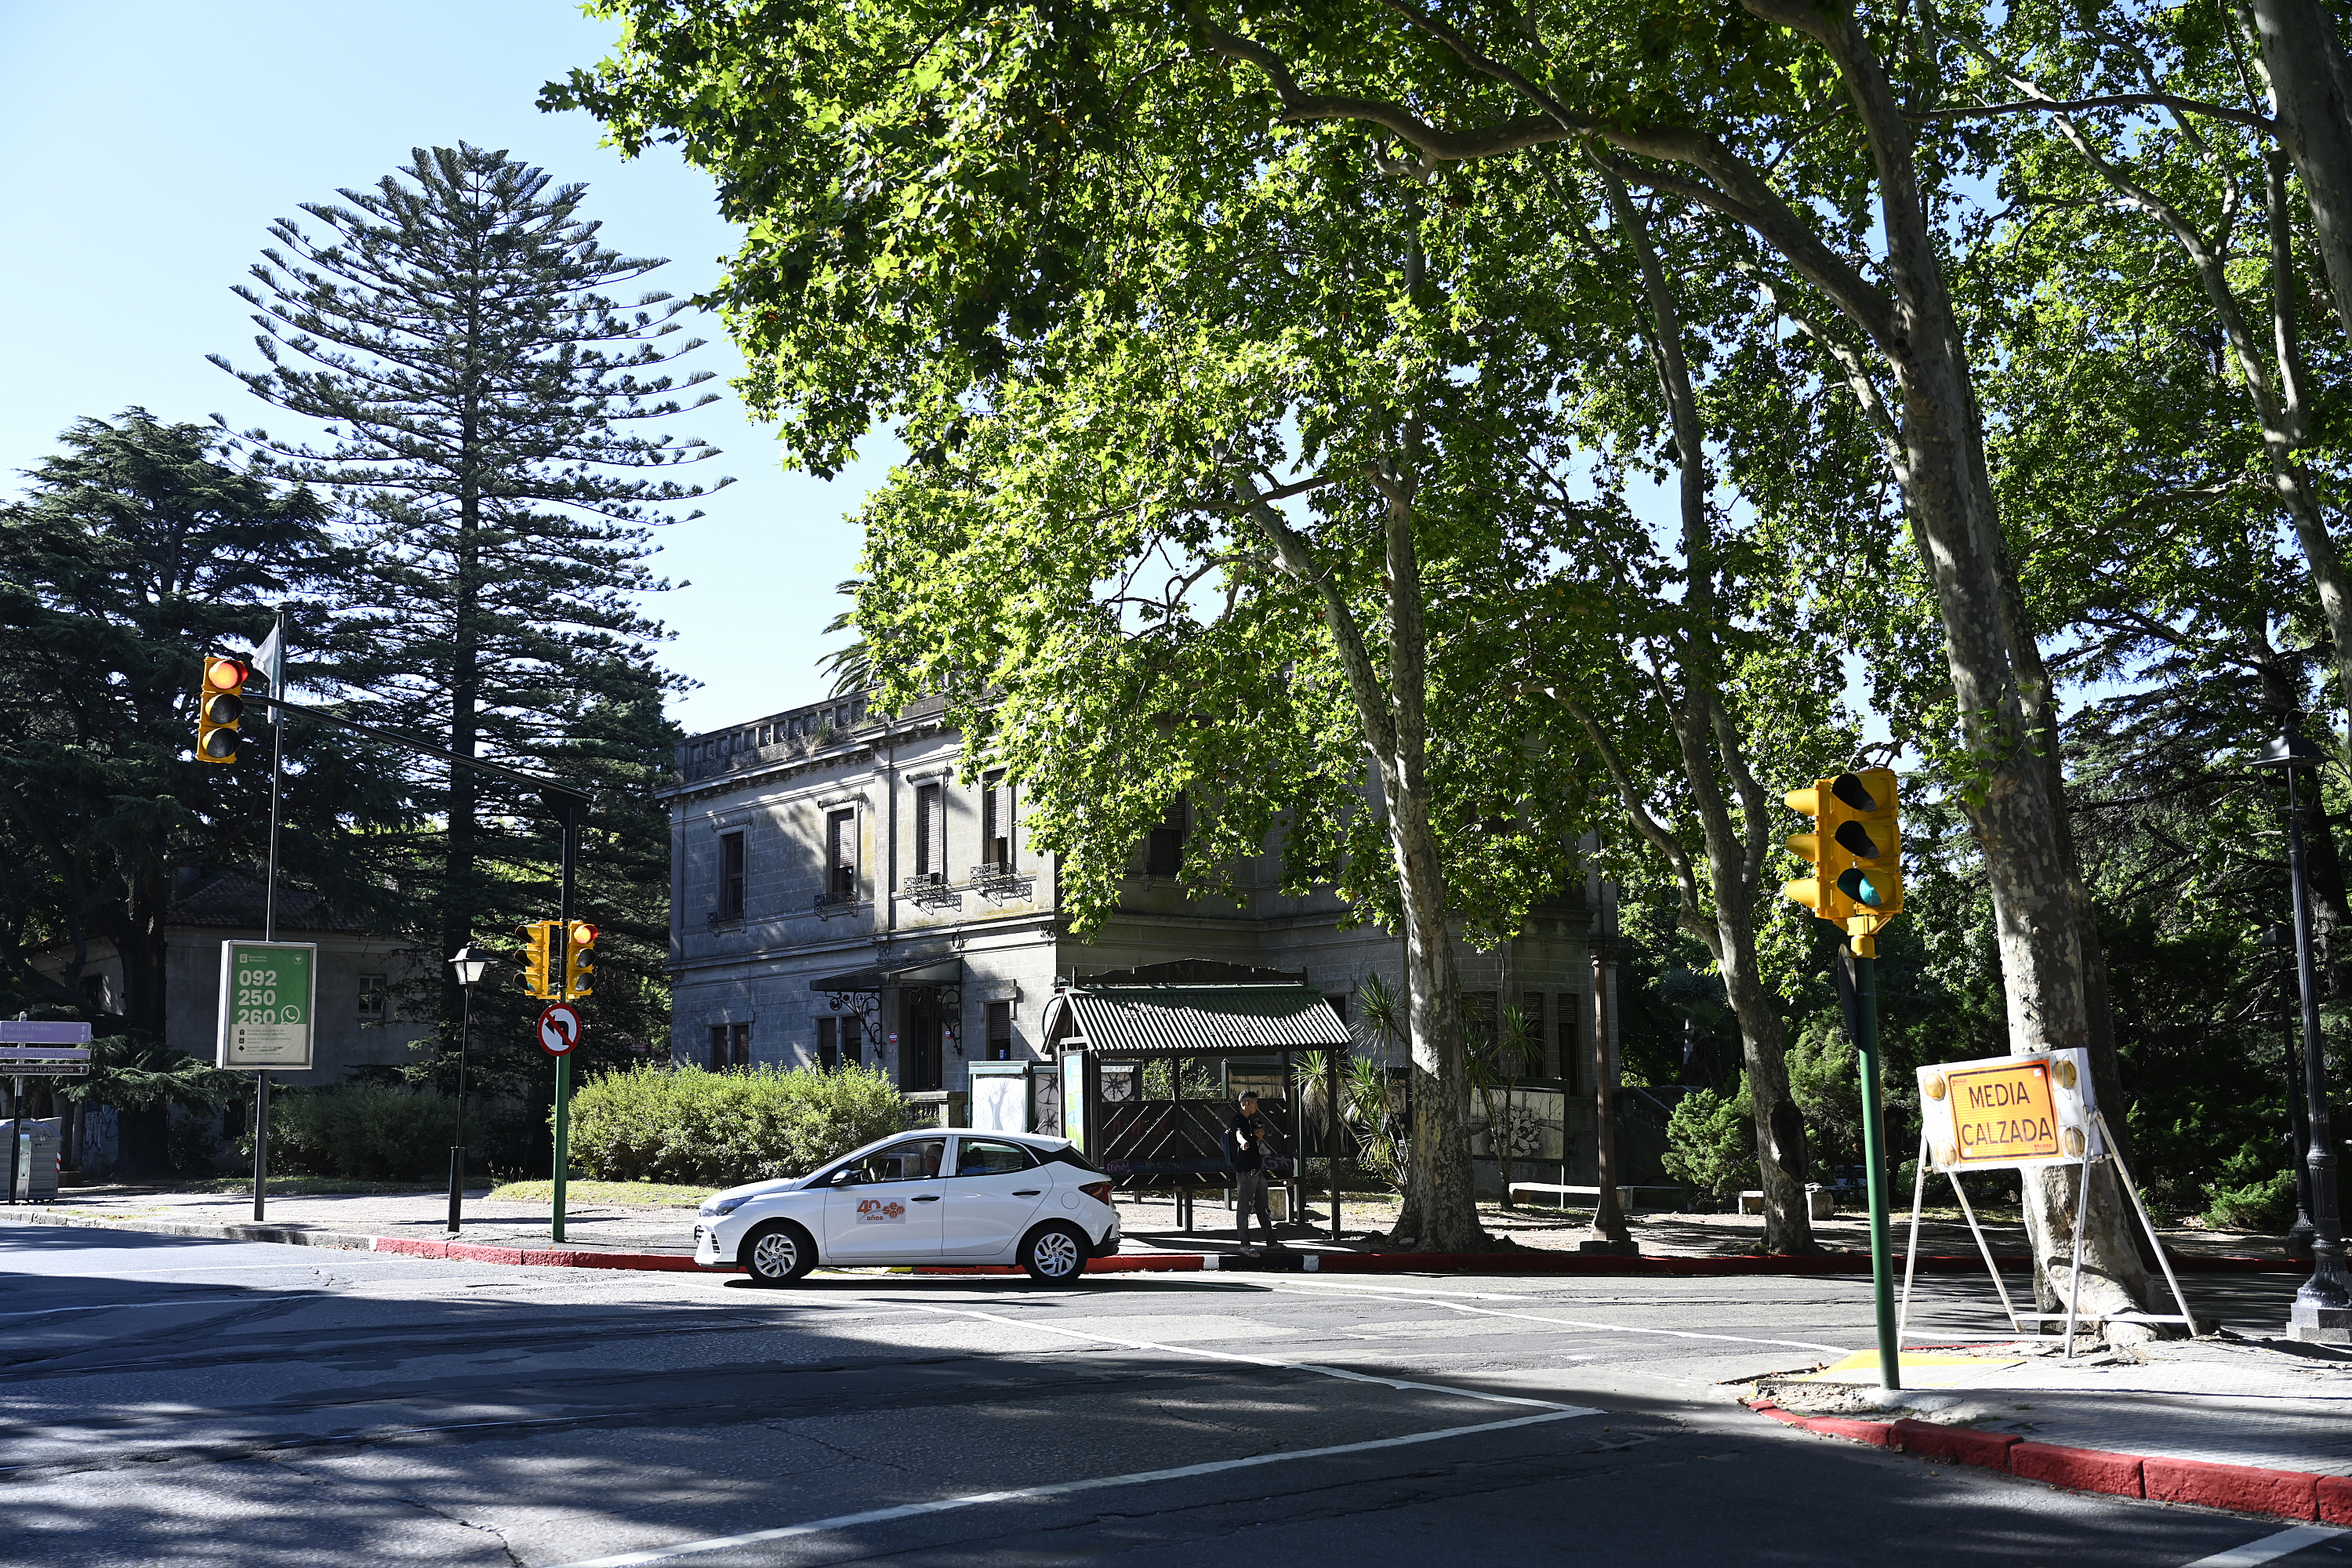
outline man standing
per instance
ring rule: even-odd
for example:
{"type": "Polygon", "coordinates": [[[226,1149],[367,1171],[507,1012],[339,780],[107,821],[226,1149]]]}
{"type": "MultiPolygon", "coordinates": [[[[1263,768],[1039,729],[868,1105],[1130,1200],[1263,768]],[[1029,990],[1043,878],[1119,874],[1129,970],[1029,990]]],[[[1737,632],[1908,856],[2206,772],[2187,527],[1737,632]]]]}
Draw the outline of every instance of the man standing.
{"type": "Polygon", "coordinates": [[[1237,1228],[1241,1252],[1254,1256],[1256,1250],[1250,1246],[1250,1219],[1254,1211],[1264,1231],[1267,1249],[1278,1251],[1265,1187],[1265,1152],[1272,1147],[1273,1128],[1258,1112],[1258,1097],[1253,1092],[1245,1092],[1239,1098],[1238,1110],[1227,1135],[1229,1159],[1237,1175],[1237,1228]]]}

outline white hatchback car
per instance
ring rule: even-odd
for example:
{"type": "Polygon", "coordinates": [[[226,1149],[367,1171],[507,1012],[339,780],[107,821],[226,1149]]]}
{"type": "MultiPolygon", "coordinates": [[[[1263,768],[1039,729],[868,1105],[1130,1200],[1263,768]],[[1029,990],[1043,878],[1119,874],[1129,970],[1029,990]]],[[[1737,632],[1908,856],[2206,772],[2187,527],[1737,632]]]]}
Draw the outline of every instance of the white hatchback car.
{"type": "Polygon", "coordinates": [[[760,1285],[786,1285],[817,1267],[1017,1264],[1039,1282],[1059,1283],[1078,1278],[1089,1258],[1115,1254],[1120,1244],[1119,1219],[1110,1202],[1111,1182],[1077,1148],[1064,1139],[1042,1135],[947,1130],[902,1133],[877,1141],[802,1178],[754,1183],[722,1191],[701,1205],[695,1233],[697,1263],[707,1268],[738,1264],[760,1285]]]}

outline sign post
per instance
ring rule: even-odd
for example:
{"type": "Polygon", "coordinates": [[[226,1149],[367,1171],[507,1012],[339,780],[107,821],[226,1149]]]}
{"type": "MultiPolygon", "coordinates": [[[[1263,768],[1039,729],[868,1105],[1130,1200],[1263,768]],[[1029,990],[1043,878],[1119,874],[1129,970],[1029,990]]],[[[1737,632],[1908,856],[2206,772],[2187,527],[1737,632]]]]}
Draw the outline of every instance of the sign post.
{"type": "Polygon", "coordinates": [[[307,1070],[312,1066],[317,944],[231,940],[223,942],[215,1065],[226,1069],[256,1072],[254,1220],[265,1219],[269,1117],[269,1069],[307,1070]]]}
{"type": "Polygon", "coordinates": [[[86,1076],[89,1070],[91,1027],[87,1023],[20,1020],[0,1021],[0,1063],[12,1078],[12,1130],[8,1148],[8,1205],[18,1203],[20,1188],[29,1202],[33,1186],[29,1148],[23,1131],[23,1100],[26,1077],[86,1076]]]}
{"type": "Polygon", "coordinates": [[[556,1058],[556,1080],[553,1134],[552,1240],[564,1241],[568,1168],[568,1121],[572,1054],[584,1034],[584,1022],[576,1006],[561,1001],[545,1007],[539,1016],[536,1027],[540,1047],[556,1058]]]}

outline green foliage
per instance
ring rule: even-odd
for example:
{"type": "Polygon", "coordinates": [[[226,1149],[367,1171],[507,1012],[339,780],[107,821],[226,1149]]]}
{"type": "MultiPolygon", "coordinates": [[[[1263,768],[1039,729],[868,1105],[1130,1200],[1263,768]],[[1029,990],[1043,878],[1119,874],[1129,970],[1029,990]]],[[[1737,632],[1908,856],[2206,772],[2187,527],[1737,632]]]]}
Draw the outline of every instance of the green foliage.
{"type": "Polygon", "coordinates": [[[714,1074],[692,1068],[668,1069],[642,1065],[593,1078],[575,1091],[572,1108],[571,1150],[573,1161],[593,1176],[612,1180],[721,1185],[805,1174],[844,1152],[912,1124],[913,1110],[878,1068],[847,1065],[835,1070],[761,1068],[714,1074]]]}
{"type": "Polygon", "coordinates": [[[2292,1171],[2283,1171],[2242,1185],[2213,1189],[2204,1217],[2205,1225],[2216,1229],[2273,1235],[2285,1232],[2294,1215],[2295,1177],[2292,1171]]]}
{"type": "MultiPolygon", "coordinates": [[[[273,1094],[270,1116],[272,1172],[362,1180],[415,1181],[447,1170],[456,1131],[456,1101],[430,1092],[366,1084],[346,1084],[273,1094]]],[[[250,1161],[250,1135],[240,1140],[242,1154],[250,1161]]]]}
{"type": "Polygon", "coordinates": [[[1720,1198],[1735,1196],[1739,1191],[1755,1190],[1760,1179],[1752,1109],[1743,1073],[1735,1092],[1727,1097],[1702,1088],[1685,1096],[1670,1115],[1664,1166],[1672,1178],[1720,1198]]]}

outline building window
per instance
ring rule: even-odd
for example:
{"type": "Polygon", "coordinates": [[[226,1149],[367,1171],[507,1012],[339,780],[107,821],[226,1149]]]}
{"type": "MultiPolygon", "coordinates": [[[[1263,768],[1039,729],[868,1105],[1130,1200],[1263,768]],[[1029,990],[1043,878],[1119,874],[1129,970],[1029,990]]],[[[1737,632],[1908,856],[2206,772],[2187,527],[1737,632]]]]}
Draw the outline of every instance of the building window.
{"type": "Polygon", "coordinates": [[[1590,1047],[1590,1008],[1584,993],[1562,993],[1557,998],[1559,1012],[1559,1042],[1561,1078],[1569,1094],[1580,1092],[1583,1068],[1590,1047]]]}
{"type": "Polygon", "coordinates": [[[918,878],[936,884],[944,883],[944,790],[942,783],[933,782],[918,785],[915,792],[915,871],[918,878]]]}
{"type": "Polygon", "coordinates": [[[744,913],[745,853],[745,833],[738,831],[720,836],[720,856],[718,892],[718,912],[723,917],[740,917],[744,913]]]}
{"type": "Polygon", "coordinates": [[[1160,824],[1150,831],[1146,844],[1145,868],[1147,875],[1154,877],[1174,877],[1181,871],[1187,821],[1187,809],[1184,796],[1180,793],[1168,807],[1160,824]]]}
{"type": "Polygon", "coordinates": [[[1465,992],[1462,996],[1465,1040],[1474,1047],[1492,1050],[1497,1042],[1499,1020],[1497,1010],[1497,994],[1491,992],[1465,992]]]}
{"type": "Polygon", "coordinates": [[[860,1020],[854,1016],[840,1020],[840,1035],[842,1059],[845,1066],[858,1066],[862,1059],[861,1027],[860,1020]]]}
{"type": "Polygon", "coordinates": [[[710,1025],[709,1042],[709,1068],[714,1072],[750,1068],[751,1063],[751,1025],[746,1023],[710,1025]]]}
{"type": "Polygon", "coordinates": [[[817,1027],[817,1050],[819,1066],[825,1071],[835,1070],[839,1065],[838,1020],[830,1016],[819,1018],[817,1027]]]}
{"type": "Polygon", "coordinates": [[[1013,1059],[1013,1040],[1012,1005],[1008,1000],[986,1003],[986,1027],[987,1060],[1006,1061],[1013,1059]]]}
{"type": "Polygon", "coordinates": [[[357,976],[357,993],[356,1019],[362,1027],[379,1026],[387,1022],[388,1007],[388,975],[380,973],[363,973],[357,976]]]}
{"type": "Polygon", "coordinates": [[[831,811],[826,821],[826,857],[825,897],[834,900],[846,900],[855,898],[857,877],[857,853],[856,814],[854,808],[831,811]]]}
{"type": "Polygon", "coordinates": [[[1013,868],[1011,791],[1003,770],[993,770],[983,775],[981,795],[982,836],[982,864],[988,868],[1007,872],[1013,868]]]}

